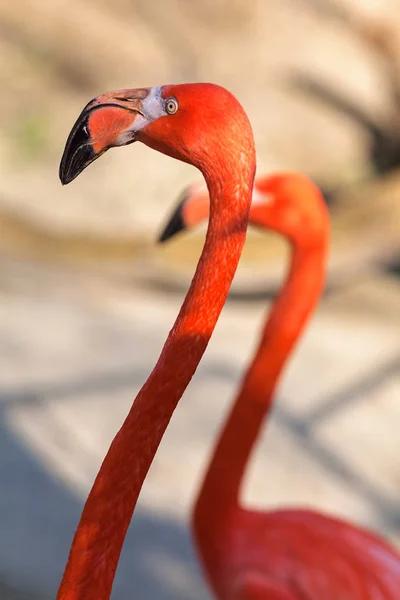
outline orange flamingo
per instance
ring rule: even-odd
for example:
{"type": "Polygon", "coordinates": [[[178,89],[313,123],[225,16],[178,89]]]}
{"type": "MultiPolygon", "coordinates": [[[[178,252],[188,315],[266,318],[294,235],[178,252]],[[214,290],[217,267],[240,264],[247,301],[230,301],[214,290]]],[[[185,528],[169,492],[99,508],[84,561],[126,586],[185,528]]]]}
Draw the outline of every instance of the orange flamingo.
{"type": "Polygon", "coordinates": [[[105,600],[109,598],[124,539],[144,480],[169,421],[205,350],[226,299],[245,239],[255,170],[255,154],[252,130],[246,114],[236,99],[225,89],[212,84],[186,84],[150,88],[123,90],[103,94],[91,101],[84,109],[69,135],[60,166],[61,183],[69,183],[86,167],[110,147],[126,145],[137,140],[163,153],[193,165],[202,171],[210,192],[210,220],[205,243],[192,283],[173,327],[167,339],[155,368],[138,394],[122,427],[115,437],[104,460],[87,500],[72,544],[68,561],[58,593],[57,600],[105,600]]]}
{"type": "MultiPolygon", "coordinates": [[[[321,193],[307,177],[297,174],[286,173],[258,179],[250,212],[250,222],[264,228],[273,230],[288,238],[292,252],[289,273],[266,323],[254,358],[245,376],[239,393],[220,435],[195,505],[193,520],[194,534],[204,571],[217,598],[222,600],[395,600],[400,594],[400,557],[390,545],[375,535],[345,522],[309,510],[287,509],[264,512],[244,509],[239,502],[244,473],[262,425],[271,408],[276,388],[284,366],[319,299],[324,283],[329,237],[329,218],[321,193]]],[[[160,238],[164,241],[185,227],[190,227],[208,215],[209,200],[206,188],[197,185],[188,189],[160,238]]]]}

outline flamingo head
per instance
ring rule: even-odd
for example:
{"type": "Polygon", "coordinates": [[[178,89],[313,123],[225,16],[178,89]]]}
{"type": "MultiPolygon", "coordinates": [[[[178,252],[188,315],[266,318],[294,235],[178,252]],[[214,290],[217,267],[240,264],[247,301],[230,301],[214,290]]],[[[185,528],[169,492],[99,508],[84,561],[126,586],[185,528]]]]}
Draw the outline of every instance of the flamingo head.
{"type": "Polygon", "coordinates": [[[260,179],[254,191],[250,213],[250,222],[254,225],[272,230],[282,235],[295,244],[303,246],[311,246],[326,239],[326,233],[329,229],[329,216],[325,202],[320,191],[310,178],[300,173],[292,172],[282,172],[260,179]]]}
{"type": "MultiPolygon", "coordinates": [[[[60,165],[60,179],[63,184],[71,183],[86,167],[112,147],[123,146],[139,141],[163,153],[198,167],[205,174],[218,171],[218,157],[225,148],[236,164],[242,151],[249,159],[249,168],[253,166],[253,156],[248,156],[253,150],[252,133],[247,117],[239,103],[232,94],[222,87],[212,84],[198,83],[134,89],[126,89],[102,94],[88,103],[78,118],[68,137],[60,165]],[[229,145],[230,139],[236,142],[229,145]]],[[[224,160],[225,168],[229,168],[226,154],[224,160]]]]}
{"type": "MultiPolygon", "coordinates": [[[[257,179],[254,186],[249,218],[249,223],[258,227],[275,231],[298,244],[308,242],[312,243],[314,237],[325,231],[328,226],[328,213],[322,196],[319,190],[309,178],[299,173],[288,173],[275,174],[257,179]]],[[[187,187],[181,194],[178,204],[164,228],[159,238],[159,242],[164,242],[182,231],[190,229],[207,218],[210,210],[208,190],[204,182],[187,187]]]]}

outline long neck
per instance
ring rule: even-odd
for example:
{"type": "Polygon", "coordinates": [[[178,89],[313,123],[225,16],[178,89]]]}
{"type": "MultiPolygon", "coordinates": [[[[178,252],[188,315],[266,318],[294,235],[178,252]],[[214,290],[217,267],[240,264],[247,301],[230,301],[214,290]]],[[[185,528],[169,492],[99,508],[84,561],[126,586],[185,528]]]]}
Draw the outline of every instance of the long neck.
{"type": "Polygon", "coordinates": [[[327,240],[312,248],[293,247],[290,269],[285,283],[272,309],[264,329],[254,358],[245,376],[238,396],[220,435],[197,501],[193,517],[194,531],[201,551],[208,544],[211,548],[215,546],[210,539],[229,517],[230,511],[239,505],[239,495],[245,469],[263,423],[271,408],[277,383],[284,366],[317,302],[323,289],[327,246],[327,240]]]}
{"type": "Polygon", "coordinates": [[[254,175],[250,167],[242,179],[226,182],[220,178],[208,178],[212,209],[204,248],[189,290],[176,321],[167,339],[155,368],[138,394],[124,423],[114,439],[104,460],[87,500],[72,544],[68,561],[58,593],[57,600],[105,600],[109,598],[122,546],[142,485],[163,435],[175,408],[192,377],[205,350],[225,301],[240,257],[245,238],[254,175]]]}

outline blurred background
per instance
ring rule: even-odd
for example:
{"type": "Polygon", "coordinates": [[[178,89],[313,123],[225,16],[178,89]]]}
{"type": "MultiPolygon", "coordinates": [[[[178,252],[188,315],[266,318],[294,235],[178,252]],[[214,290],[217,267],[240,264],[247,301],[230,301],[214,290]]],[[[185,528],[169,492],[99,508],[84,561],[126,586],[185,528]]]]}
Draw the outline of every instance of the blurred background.
{"type": "MultiPolygon", "coordinates": [[[[332,253],[325,297],[284,378],[274,414],[250,470],[245,500],[257,506],[306,505],[340,515],[372,528],[400,544],[400,443],[398,434],[400,387],[400,9],[398,0],[164,0],[161,4],[144,0],[21,0],[0,3],[0,600],[54,599],[82,506],[101,461],[132,400],[152,368],[185,293],[204,238],[204,226],[158,249],[154,243],[183,186],[200,179],[199,172],[137,144],[108,153],[65,189],[58,181],[58,165],[70,127],[88,100],[104,90],[190,81],[213,81],[234,91],[251,118],[258,147],[258,174],[287,168],[305,171],[322,187],[332,215],[332,253]]],[[[215,435],[251,351],[266,308],[278,288],[287,258],[285,243],[275,237],[251,231],[232,292],[205,357],[173,419],[149,474],[125,546],[112,597],[117,598],[169,599],[209,599],[196,562],[188,528],[189,510],[215,435]]]]}

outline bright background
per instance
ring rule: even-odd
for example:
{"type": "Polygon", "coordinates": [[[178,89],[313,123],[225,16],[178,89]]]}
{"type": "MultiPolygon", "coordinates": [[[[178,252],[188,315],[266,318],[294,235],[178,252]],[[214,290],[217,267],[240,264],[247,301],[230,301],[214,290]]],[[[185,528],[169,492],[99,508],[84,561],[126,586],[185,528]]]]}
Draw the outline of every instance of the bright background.
{"type": "MultiPolygon", "coordinates": [[[[146,0],[21,0],[0,3],[0,599],[53,599],[83,503],[101,461],[132,400],[152,368],[182,300],[203,241],[204,226],[159,250],[154,243],[183,186],[201,178],[197,171],[137,144],[108,153],[64,189],[57,178],[59,161],[72,124],[88,100],[104,90],[190,81],[214,81],[232,90],[248,112],[256,135],[259,173],[288,168],[305,171],[323,187],[332,213],[332,254],[326,295],[281,384],[279,403],[251,470],[245,498],[257,506],[308,505],[363,523],[400,543],[399,395],[400,391],[400,244],[400,11],[398,0],[218,0],[150,2],[146,0]]],[[[190,508],[210,447],[252,347],[266,307],[279,284],[287,254],[281,240],[251,231],[233,290],[203,362],[174,417],[147,480],[127,539],[113,597],[176,600],[208,598],[191,546],[188,524],[190,508]]]]}

